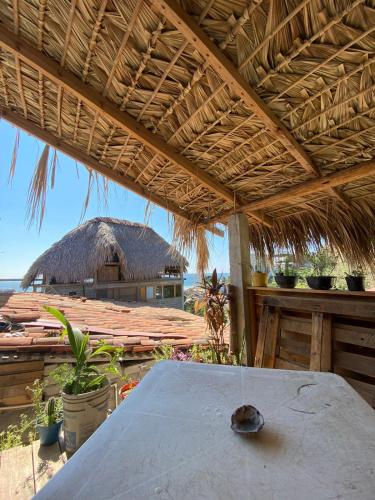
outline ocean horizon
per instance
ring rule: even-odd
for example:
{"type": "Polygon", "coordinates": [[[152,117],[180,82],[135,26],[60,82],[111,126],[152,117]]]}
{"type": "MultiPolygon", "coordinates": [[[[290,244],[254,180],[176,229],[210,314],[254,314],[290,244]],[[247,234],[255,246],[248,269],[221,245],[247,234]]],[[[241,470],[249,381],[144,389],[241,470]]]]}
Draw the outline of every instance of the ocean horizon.
{"type": "MultiPolygon", "coordinates": [[[[27,288],[29,289],[24,290],[21,288],[21,284],[22,280],[21,279],[17,280],[6,280],[0,279],[0,291],[4,291],[27,292],[32,292],[32,287],[27,288]]],[[[184,289],[188,289],[198,285],[200,282],[199,275],[196,273],[186,273],[184,276],[184,289]]],[[[229,273],[219,273],[219,278],[221,275],[226,278],[229,277],[229,273]]]]}

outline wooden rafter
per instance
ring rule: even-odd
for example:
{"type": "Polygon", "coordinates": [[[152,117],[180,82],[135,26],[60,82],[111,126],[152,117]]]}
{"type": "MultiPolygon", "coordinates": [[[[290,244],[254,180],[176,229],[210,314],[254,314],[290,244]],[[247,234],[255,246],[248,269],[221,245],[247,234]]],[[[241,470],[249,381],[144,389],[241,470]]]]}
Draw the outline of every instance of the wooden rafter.
{"type": "Polygon", "coordinates": [[[353,182],[365,177],[375,174],[375,160],[370,160],[342,170],[326,176],[322,178],[310,180],[270,196],[247,204],[241,207],[242,210],[257,210],[267,208],[284,203],[288,204],[298,198],[303,197],[321,191],[327,191],[350,182],[353,182]]]}
{"type": "Polygon", "coordinates": [[[266,126],[280,141],[305,170],[315,175],[320,175],[318,170],[306,152],[289,131],[255,92],[235,67],[224,54],[209,38],[190,16],[172,0],[153,0],[152,5],[175,26],[185,37],[202,55],[207,60],[224,82],[228,84],[244,102],[253,113],[263,120],[266,126]]]}
{"type": "Polygon", "coordinates": [[[0,30],[0,45],[43,74],[57,85],[62,85],[68,91],[94,110],[99,112],[104,117],[129,133],[165,159],[177,165],[183,170],[222,198],[233,204],[234,193],[218,182],[207,173],[181,155],[176,149],[169,145],[165,141],[148,130],[127,113],[118,109],[112,102],[102,96],[93,88],[85,84],[68,70],[62,68],[58,63],[12,33],[2,26],[0,30]]]}
{"type": "MultiPolygon", "coordinates": [[[[0,114],[1,118],[31,134],[46,143],[77,161],[96,171],[125,188],[176,214],[188,220],[192,220],[189,214],[180,209],[177,205],[165,199],[146,190],[139,184],[135,183],[133,179],[107,166],[91,156],[89,156],[81,150],[30,121],[15,112],[0,108],[0,114]]],[[[215,227],[211,224],[207,224],[206,229],[219,236],[223,236],[223,231],[215,227]]]]}

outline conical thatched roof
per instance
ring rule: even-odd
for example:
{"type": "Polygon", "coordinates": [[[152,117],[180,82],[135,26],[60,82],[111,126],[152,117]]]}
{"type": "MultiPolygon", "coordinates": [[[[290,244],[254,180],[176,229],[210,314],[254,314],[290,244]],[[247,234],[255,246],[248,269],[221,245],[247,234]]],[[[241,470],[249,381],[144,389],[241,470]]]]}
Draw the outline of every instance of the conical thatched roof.
{"type": "Polygon", "coordinates": [[[186,268],[188,262],[182,256],[152,229],[144,225],[123,220],[104,217],[98,217],[88,221],[69,232],[62,239],[55,243],[34,262],[24,277],[22,284],[24,288],[28,287],[38,275],[52,276],[60,283],[69,283],[94,277],[97,270],[117,254],[124,279],[129,281],[151,279],[156,278],[168,268],[186,268]]]}

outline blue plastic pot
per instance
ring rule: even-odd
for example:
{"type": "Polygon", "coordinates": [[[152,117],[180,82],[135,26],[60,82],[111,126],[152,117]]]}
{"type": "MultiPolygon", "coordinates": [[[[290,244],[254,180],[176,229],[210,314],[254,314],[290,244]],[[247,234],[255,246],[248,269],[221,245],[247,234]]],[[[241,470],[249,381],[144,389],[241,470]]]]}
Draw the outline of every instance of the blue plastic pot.
{"type": "Polygon", "coordinates": [[[62,420],[49,426],[39,425],[41,424],[36,424],[36,431],[38,432],[40,440],[40,444],[46,446],[51,445],[57,442],[61,426],[63,421],[62,420]]]}

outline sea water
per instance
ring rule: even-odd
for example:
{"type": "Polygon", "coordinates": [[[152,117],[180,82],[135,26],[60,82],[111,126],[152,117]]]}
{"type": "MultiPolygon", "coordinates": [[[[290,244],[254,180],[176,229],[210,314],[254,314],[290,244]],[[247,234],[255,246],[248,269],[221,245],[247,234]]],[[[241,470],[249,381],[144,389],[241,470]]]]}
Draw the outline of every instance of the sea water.
{"type": "MultiPolygon", "coordinates": [[[[195,273],[186,273],[184,276],[184,288],[187,289],[199,285],[200,281],[199,275],[195,273]]],[[[229,277],[229,273],[218,273],[218,278],[223,277],[223,278],[227,278],[229,277]]]]}

